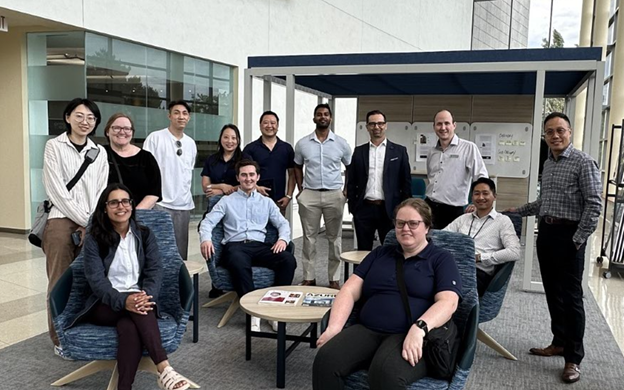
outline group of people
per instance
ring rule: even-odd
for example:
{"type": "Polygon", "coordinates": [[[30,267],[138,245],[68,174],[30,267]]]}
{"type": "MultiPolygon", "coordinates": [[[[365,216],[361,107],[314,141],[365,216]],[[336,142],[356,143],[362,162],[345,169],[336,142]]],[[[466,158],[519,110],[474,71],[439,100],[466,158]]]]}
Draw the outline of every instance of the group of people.
{"type": "MultiPolygon", "coordinates": [[[[316,286],[315,266],[317,241],[323,217],[328,245],[328,286],[339,290],[326,332],[319,337],[320,350],[314,365],[314,388],[341,388],[343,379],[359,367],[369,367],[371,388],[401,388],[427,374],[421,347],[428,332],[448,322],[461,298],[461,279],[450,253],[427,242],[429,228],[459,232],[474,238],[479,296],[483,295],[499,264],[520,259],[520,244],[510,219],[494,210],[496,190],[475,144],[455,135],[455,120],[448,110],[438,111],[432,125],[439,140],[426,159],[428,183],[425,200],[412,199],[410,164],[406,147],[390,141],[386,135],[387,123],[385,114],[377,109],[366,114],[366,127],[371,140],[352,151],[347,141],[331,131],[332,107],[320,103],[314,110],[315,130],[292,146],[278,137],[279,115],[269,110],[260,116],[261,137],[242,148],[239,128],[227,123],[220,132],[217,152],[204,161],[201,186],[206,196],[223,196],[201,222],[200,249],[205,259],[213,256],[212,230],[222,220],[225,234],[222,265],[229,269],[239,297],[254,289],[251,266],[262,266],[275,270],[275,285],[291,285],[297,261],[287,248],[291,239],[290,226],[284,215],[298,187],[297,198],[303,231],[302,265],[304,286],[316,286]],[[352,215],[359,250],[372,250],[376,233],[381,243],[391,229],[396,229],[398,247],[382,246],[371,252],[341,289],[339,282],[343,210],[346,202],[352,215]],[[406,262],[405,277],[412,318],[407,318],[396,281],[394,263],[406,262]],[[360,301],[359,324],[342,330],[355,303],[360,301]],[[265,243],[267,222],[279,230],[277,243],[265,243]],[[465,209],[471,192],[473,203],[465,209]],[[344,348],[358,344],[358,349],[344,348]]],[[[119,354],[119,389],[131,388],[142,347],[146,348],[161,374],[159,381],[169,389],[186,389],[189,383],[172,369],[162,348],[156,321],[158,314],[156,301],[162,273],[157,245],[151,232],[133,219],[137,208],[162,209],[171,215],[180,257],[187,259],[190,212],[195,208],[191,191],[192,174],[197,154],[196,142],[184,132],[191,117],[191,107],[184,101],[173,101],[168,106],[170,126],[148,134],[142,149],[132,144],[135,127],[129,115],[113,114],[103,129],[109,145],[98,146],[89,138],[102,120],[97,104],[85,99],[74,99],[63,112],[68,131],[45,144],[43,181],[52,206],[41,245],[46,255],[50,291],[84,245],[85,271],[92,294],[78,321],[114,326],[129,339],[119,354]],[[77,176],[77,185],[66,189],[77,176]]],[[[586,241],[597,225],[601,201],[600,177],[595,160],[571,146],[571,125],[565,114],[553,113],[544,120],[544,135],[551,152],[544,166],[541,194],[537,201],[509,211],[541,216],[537,248],[554,336],[550,347],[530,349],[532,353],[543,356],[563,355],[566,361],[562,377],[567,383],[579,380],[583,348],[584,316],[581,283],[586,241]]],[[[64,355],[50,321],[50,333],[57,354],[64,355]]],[[[259,330],[259,319],[252,320],[252,330],[259,330]]]]}

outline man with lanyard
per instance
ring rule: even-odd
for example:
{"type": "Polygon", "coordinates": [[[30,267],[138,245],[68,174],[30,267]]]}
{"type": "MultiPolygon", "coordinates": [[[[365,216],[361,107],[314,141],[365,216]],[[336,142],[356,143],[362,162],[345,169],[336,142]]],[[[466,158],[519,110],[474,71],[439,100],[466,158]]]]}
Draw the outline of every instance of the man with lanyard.
{"type": "Polygon", "coordinates": [[[299,140],[295,147],[295,177],[299,192],[297,197],[303,232],[303,246],[302,253],[303,275],[304,279],[301,285],[310,286],[316,285],[315,268],[317,237],[319,233],[321,216],[325,219],[326,235],[329,242],[328,259],[328,273],[329,287],[339,289],[342,226],[345,198],[343,187],[341,163],[348,167],[351,161],[351,149],[346,140],[329,129],[332,119],[331,107],[327,104],[320,104],[315,107],[313,120],[316,125],[315,131],[299,140]],[[304,164],[306,168],[304,178],[303,169],[304,164]]]}
{"type": "MultiPolygon", "coordinates": [[[[433,216],[433,228],[442,229],[464,212],[464,207],[468,202],[468,193],[471,183],[481,177],[488,177],[488,173],[477,146],[472,142],[461,139],[455,134],[456,123],[448,110],[440,110],[434,117],[434,129],[438,139],[436,146],[430,149],[427,158],[427,169],[428,183],[426,191],[426,201],[431,208],[433,216]]],[[[471,207],[467,211],[475,210],[471,207]]]]}
{"type": "Polygon", "coordinates": [[[149,133],[143,145],[144,149],[152,153],[159,165],[162,183],[162,201],[156,204],[155,209],[163,210],[169,213],[173,222],[177,247],[182,259],[186,260],[188,256],[188,235],[190,219],[190,213],[195,207],[191,191],[192,176],[197,153],[195,141],[184,133],[185,128],[190,120],[190,106],[183,100],[169,102],[168,108],[170,124],[167,128],[149,133]]]}
{"type": "Polygon", "coordinates": [[[580,380],[580,364],[584,356],[583,340],[585,327],[585,314],[582,300],[583,296],[582,281],[587,241],[596,228],[602,207],[600,171],[596,162],[591,156],[574,148],[571,143],[572,131],[568,117],[564,113],[553,112],[544,119],[544,135],[549,148],[548,158],[544,165],[539,197],[536,201],[508,210],[523,215],[540,215],[538,236],[536,244],[539,265],[551,320],[552,342],[547,348],[531,348],[530,353],[541,356],[563,356],[566,361],[561,379],[568,384],[580,380]]]}
{"type": "Polygon", "coordinates": [[[463,214],[448,225],[444,230],[462,233],[473,238],[476,252],[475,256],[477,277],[477,288],[479,296],[483,295],[495,273],[497,265],[512,261],[517,261],[520,257],[520,243],[511,220],[505,215],[498,213],[494,210],[493,204],[496,199],[496,189],[495,184],[490,178],[480,178],[472,184],[472,201],[476,209],[473,213],[463,214]]]}
{"type": "Polygon", "coordinates": [[[243,153],[248,155],[260,165],[262,180],[258,181],[258,191],[274,200],[284,216],[286,209],[292,198],[295,187],[294,162],[294,151],[291,145],[281,140],[277,135],[279,127],[279,118],[277,114],[271,111],[265,111],[260,118],[260,130],[262,134],[260,138],[250,143],[244,148],[243,153]],[[286,183],[286,174],[288,174],[288,180],[286,183]]]}

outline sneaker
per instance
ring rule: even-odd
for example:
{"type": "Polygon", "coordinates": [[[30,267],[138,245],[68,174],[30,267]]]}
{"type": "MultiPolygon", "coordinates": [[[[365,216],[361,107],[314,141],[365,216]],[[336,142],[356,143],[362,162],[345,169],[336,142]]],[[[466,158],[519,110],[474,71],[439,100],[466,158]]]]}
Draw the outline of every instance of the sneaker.
{"type": "Polygon", "coordinates": [[[61,346],[54,345],[54,354],[59,357],[65,360],[71,361],[75,359],[72,359],[66,355],[61,346]]]}
{"type": "Polygon", "coordinates": [[[270,320],[268,321],[270,325],[274,332],[278,332],[278,321],[272,321],[270,320]]]}
{"type": "Polygon", "coordinates": [[[261,331],[260,324],[260,318],[252,316],[251,319],[251,331],[254,332],[259,332],[261,331]]]}

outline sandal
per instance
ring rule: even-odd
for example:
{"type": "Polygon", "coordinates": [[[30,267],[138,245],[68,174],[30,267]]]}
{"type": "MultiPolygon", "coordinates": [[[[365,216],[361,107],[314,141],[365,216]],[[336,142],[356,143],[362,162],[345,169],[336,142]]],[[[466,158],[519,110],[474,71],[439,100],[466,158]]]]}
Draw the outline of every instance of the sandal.
{"type": "Polygon", "coordinates": [[[170,366],[167,366],[162,372],[159,376],[157,381],[160,388],[166,390],[185,390],[189,388],[190,384],[188,380],[179,374],[170,366]],[[182,382],[186,382],[186,384],[176,388],[175,386],[182,382]]]}

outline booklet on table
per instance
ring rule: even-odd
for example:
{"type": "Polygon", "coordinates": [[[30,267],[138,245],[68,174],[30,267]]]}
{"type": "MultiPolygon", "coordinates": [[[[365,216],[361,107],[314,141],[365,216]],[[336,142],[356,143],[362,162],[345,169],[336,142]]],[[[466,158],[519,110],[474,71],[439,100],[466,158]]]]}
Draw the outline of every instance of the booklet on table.
{"type": "Polygon", "coordinates": [[[302,303],[303,306],[319,306],[328,307],[332,306],[336,296],[336,294],[312,293],[307,293],[302,303]]]}
{"type": "Polygon", "coordinates": [[[303,295],[303,293],[299,292],[279,290],[269,290],[259,301],[260,304],[268,304],[289,305],[293,306],[297,304],[303,295]]]}

